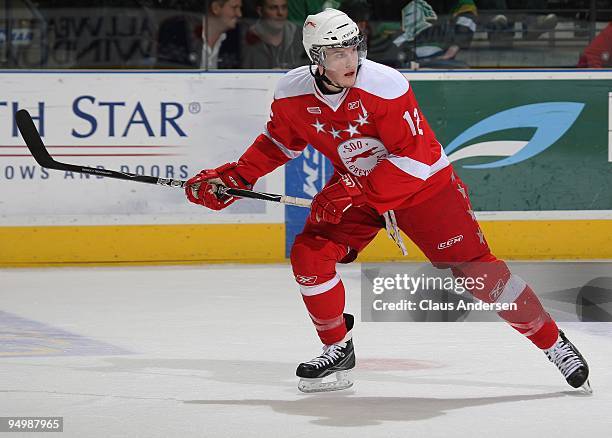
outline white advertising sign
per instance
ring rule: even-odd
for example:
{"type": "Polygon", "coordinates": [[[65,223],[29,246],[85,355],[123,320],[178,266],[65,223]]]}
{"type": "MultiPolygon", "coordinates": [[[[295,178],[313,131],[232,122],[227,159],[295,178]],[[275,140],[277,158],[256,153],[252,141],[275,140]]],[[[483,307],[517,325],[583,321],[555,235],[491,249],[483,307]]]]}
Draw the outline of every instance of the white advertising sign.
{"type": "MultiPolygon", "coordinates": [[[[2,72],[0,79],[0,225],[51,225],[225,223],[283,223],[283,206],[244,200],[221,212],[214,212],[188,203],[180,189],[130,182],[60,171],[41,169],[31,156],[17,130],[14,115],[18,109],[28,109],[51,155],[58,161],[167,178],[187,179],[203,168],[212,168],[229,161],[235,161],[261,132],[267,119],[275,85],[280,73],[223,74],[188,72],[149,73],[145,72],[2,72]]],[[[257,183],[256,190],[284,193],[283,171],[278,170],[257,183]]]]}

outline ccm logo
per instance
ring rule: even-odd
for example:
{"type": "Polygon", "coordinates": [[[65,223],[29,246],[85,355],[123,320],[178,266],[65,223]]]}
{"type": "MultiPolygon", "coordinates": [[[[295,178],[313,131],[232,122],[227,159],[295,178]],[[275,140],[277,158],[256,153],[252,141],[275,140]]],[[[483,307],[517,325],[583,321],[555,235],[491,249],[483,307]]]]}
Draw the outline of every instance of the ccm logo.
{"type": "Polygon", "coordinates": [[[444,242],[439,243],[437,248],[441,250],[444,249],[448,248],[453,245],[462,241],[463,239],[463,235],[458,235],[444,242]]]}

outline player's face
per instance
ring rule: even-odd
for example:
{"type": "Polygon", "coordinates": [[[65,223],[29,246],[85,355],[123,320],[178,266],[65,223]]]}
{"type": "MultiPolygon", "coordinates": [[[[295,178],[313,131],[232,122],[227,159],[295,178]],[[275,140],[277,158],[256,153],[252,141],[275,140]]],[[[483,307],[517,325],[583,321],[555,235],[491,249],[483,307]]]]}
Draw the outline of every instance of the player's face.
{"type": "Polygon", "coordinates": [[[242,5],[242,0],[229,0],[221,7],[218,15],[221,20],[226,28],[227,29],[233,29],[235,28],[240,17],[242,17],[241,9],[242,5]]]}
{"type": "Polygon", "coordinates": [[[274,28],[281,29],[283,28],[288,17],[288,7],[287,0],[265,0],[264,5],[258,8],[258,12],[262,19],[265,20],[268,25],[274,28]]]}
{"type": "Polygon", "coordinates": [[[348,47],[346,48],[332,48],[326,49],[324,64],[326,74],[331,81],[345,88],[352,87],[356,80],[359,56],[357,47],[348,47]]]}

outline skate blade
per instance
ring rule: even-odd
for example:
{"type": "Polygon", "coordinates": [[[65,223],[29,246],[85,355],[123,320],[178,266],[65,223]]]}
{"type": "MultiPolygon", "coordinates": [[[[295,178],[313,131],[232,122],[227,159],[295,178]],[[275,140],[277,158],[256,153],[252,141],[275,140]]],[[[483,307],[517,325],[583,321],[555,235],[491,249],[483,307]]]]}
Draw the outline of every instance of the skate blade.
{"type": "Polygon", "coordinates": [[[348,371],[339,371],[335,373],[336,380],[324,382],[324,378],[309,379],[307,378],[301,378],[298,385],[299,390],[304,393],[315,393],[337,391],[347,389],[353,386],[354,383],[348,371]]]}
{"type": "Polygon", "coordinates": [[[590,381],[587,379],[586,381],[580,388],[584,393],[589,394],[593,394],[593,391],[590,384],[590,381]]]}

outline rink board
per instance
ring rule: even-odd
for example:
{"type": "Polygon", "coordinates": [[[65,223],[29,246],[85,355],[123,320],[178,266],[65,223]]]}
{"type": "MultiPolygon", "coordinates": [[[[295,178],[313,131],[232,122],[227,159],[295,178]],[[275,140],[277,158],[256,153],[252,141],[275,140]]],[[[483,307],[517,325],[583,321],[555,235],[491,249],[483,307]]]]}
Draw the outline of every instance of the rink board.
{"type": "MultiPolygon", "coordinates": [[[[295,235],[301,230],[307,210],[244,200],[221,212],[213,212],[188,204],[179,190],[40,169],[30,156],[16,130],[13,114],[19,107],[30,110],[51,154],[61,161],[130,172],[185,179],[204,168],[235,160],[265,126],[275,85],[281,72],[170,72],[31,71],[25,72],[0,72],[3,93],[0,106],[0,265],[214,262],[276,262],[286,260],[295,235]]],[[[460,176],[469,185],[472,202],[491,246],[499,257],[526,259],[612,258],[612,71],[573,71],[465,72],[406,72],[422,108],[460,176]]],[[[310,147],[302,156],[258,182],[256,189],[311,198],[330,176],[330,164],[310,147]]],[[[361,256],[363,261],[402,259],[396,247],[382,234],[361,256]]],[[[410,260],[422,260],[422,254],[409,243],[410,260]]]]}
{"type": "MultiPolygon", "coordinates": [[[[7,266],[55,265],[62,264],[85,264],[196,263],[200,262],[215,263],[235,262],[244,263],[271,263],[285,261],[285,224],[215,224],[209,225],[162,225],[18,227],[0,227],[0,264],[7,266]]],[[[609,259],[612,240],[610,233],[612,220],[542,221],[480,221],[481,226],[494,253],[500,258],[523,260],[569,259],[609,259]]],[[[359,257],[359,261],[426,260],[421,251],[404,235],[409,254],[404,258],[394,244],[382,231],[359,257]]]]}

